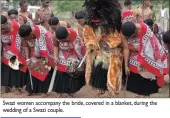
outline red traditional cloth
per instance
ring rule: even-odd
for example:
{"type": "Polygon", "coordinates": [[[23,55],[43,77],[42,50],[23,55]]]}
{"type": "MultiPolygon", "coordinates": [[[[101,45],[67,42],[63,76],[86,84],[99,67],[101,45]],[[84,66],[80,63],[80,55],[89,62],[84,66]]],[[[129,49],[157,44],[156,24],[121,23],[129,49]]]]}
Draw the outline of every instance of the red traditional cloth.
{"type": "Polygon", "coordinates": [[[54,52],[53,38],[53,34],[49,31],[47,31],[46,35],[45,33],[46,37],[47,48],[49,51],[50,52],[54,52]]]}
{"type": "Polygon", "coordinates": [[[166,53],[165,52],[163,48],[156,37],[155,36],[151,30],[146,24],[142,23],[140,23],[141,27],[142,27],[141,32],[141,34],[138,41],[137,39],[131,40],[129,42],[129,48],[132,49],[136,49],[134,48],[138,45],[134,45],[138,43],[139,43],[139,47],[138,50],[135,50],[131,51],[130,58],[130,62],[129,60],[130,66],[130,70],[135,73],[138,73],[139,75],[139,70],[140,66],[141,66],[148,71],[155,75],[157,79],[157,83],[160,87],[164,85],[164,75],[167,74],[168,74],[167,59],[166,53]]]}
{"type": "Polygon", "coordinates": [[[78,58],[80,59],[83,58],[84,54],[85,54],[85,50],[82,48],[84,47],[83,44],[80,39],[77,38],[77,34],[76,31],[70,28],[66,29],[70,32],[71,36],[71,40],[69,42],[65,42],[67,43],[66,47],[63,42],[59,43],[60,46],[59,47],[59,64],[57,68],[59,71],[63,72],[67,72],[67,69],[66,69],[73,60],[73,59],[78,58]],[[61,49],[60,47],[65,48],[67,48],[69,49],[65,50],[61,49]],[[71,46],[73,48],[69,48],[67,47],[71,46]]]}
{"type": "Polygon", "coordinates": [[[122,13],[122,20],[127,22],[128,21],[132,20],[130,19],[134,17],[133,12],[129,10],[122,13]]]}
{"type": "Polygon", "coordinates": [[[47,31],[46,36],[46,41],[48,52],[48,56],[50,57],[48,57],[50,65],[53,67],[51,68],[55,68],[54,57],[53,58],[54,49],[53,38],[53,34],[49,31],[47,31]]]}
{"type": "MultiPolygon", "coordinates": [[[[49,54],[49,50],[51,50],[47,48],[50,46],[46,46],[48,45],[46,44],[50,42],[47,40],[51,40],[49,36],[48,38],[47,36],[49,33],[45,28],[39,25],[34,25],[35,30],[36,34],[36,40],[38,44],[39,45],[35,45],[35,47],[39,49],[38,52],[42,58],[43,57],[44,57],[51,61],[52,59],[50,55],[49,54]]],[[[39,73],[36,71],[32,69],[30,69],[31,73],[31,75],[42,81],[43,81],[45,80],[47,76],[49,71],[48,72],[43,74],[39,73]]],[[[34,49],[34,53],[32,53],[31,57],[36,57],[35,51],[34,49]]]]}
{"type": "MultiPolygon", "coordinates": [[[[3,35],[1,35],[1,38],[3,43],[4,42],[4,49],[3,50],[4,50],[4,54],[2,58],[2,60],[4,64],[8,65],[9,62],[9,60],[11,57],[14,56],[14,55],[18,57],[18,59],[22,64],[25,64],[25,60],[27,59],[25,57],[24,55],[20,55],[24,53],[23,50],[20,48],[20,44],[21,44],[20,36],[18,35],[18,30],[20,25],[18,23],[16,20],[13,20],[11,22],[13,26],[13,31],[3,35]],[[5,44],[5,43],[8,43],[8,44],[5,44]],[[10,44],[9,46],[8,44],[10,44]],[[22,53],[21,53],[22,52],[22,53]]],[[[25,65],[21,70],[22,72],[26,72],[27,68],[25,65]]]]}

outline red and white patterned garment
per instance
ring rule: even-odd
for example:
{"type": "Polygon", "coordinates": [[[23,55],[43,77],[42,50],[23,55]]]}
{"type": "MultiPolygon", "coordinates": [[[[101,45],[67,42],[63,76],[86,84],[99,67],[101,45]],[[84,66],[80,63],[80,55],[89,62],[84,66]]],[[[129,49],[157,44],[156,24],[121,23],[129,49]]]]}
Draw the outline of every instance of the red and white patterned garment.
{"type": "Polygon", "coordinates": [[[151,30],[146,24],[142,23],[140,23],[140,24],[142,28],[141,30],[142,32],[140,36],[141,37],[139,37],[128,39],[129,46],[130,52],[130,58],[129,60],[130,70],[135,73],[139,74],[141,69],[144,70],[148,71],[155,75],[157,79],[157,83],[159,86],[163,86],[164,84],[164,75],[168,73],[167,61],[167,57],[165,52],[163,48],[151,30]]]}
{"type": "MultiPolygon", "coordinates": [[[[18,60],[23,64],[25,64],[26,61],[24,60],[26,60],[24,50],[22,48],[21,49],[19,45],[21,44],[20,36],[18,34],[18,30],[20,25],[19,24],[16,20],[12,20],[11,22],[13,26],[13,31],[5,34],[1,35],[1,40],[3,44],[3,48],[2,61],[4,64],[8,65],[9,61],[11,57],[16,55],[17,57],[18,55],[18,60]]],[[[25,65],[21,70],[21,71],[26,72],[27,68],[25,65]]]]}
{"type": "Polygon", "coordinates": [[[73,60],[77,59],[81,60],[83,57],[85,53],[85,50],[83,44],[81,40],[76,37],[78,37],[76,31],[70,28],[67,28],[67,29],[71,34],[71,41],[67,42],[59,42],[59,64],[57,69],[62,72],[67,72],[67,66],[71,66],[69,65],[71,64],[73,60]]]}
{"type": "Polygon", "coordinates": [[[134,17],[135,17],[133,12],[129,10],[128,10],[122,13],[122,23],[128,22],[129,21],[133,21],[134,17]]]}
{"type": "MultiPolygon", "coordinates": [[[[52,39],[52,34],[48,31],[42,26],[38,25],[34,25],[35,30],[36,34],[36,37],[33,37],[27,41],[28,44],[31,50],[31,58],[34,57],[45,57],[48,61],[48,63],[53,62],[53,58],[52,54],[53,48],[54,48],[52,42],[53,44],[52,39]]],[[[35,69],[30,69],[32,76],[33,76],[38,79],[42,81],[44,81],[48,74],[48,73],[50,70],[48,72],[41,74],[43,73],[38,73],[40,72],[33,70],[35,69]]]]}

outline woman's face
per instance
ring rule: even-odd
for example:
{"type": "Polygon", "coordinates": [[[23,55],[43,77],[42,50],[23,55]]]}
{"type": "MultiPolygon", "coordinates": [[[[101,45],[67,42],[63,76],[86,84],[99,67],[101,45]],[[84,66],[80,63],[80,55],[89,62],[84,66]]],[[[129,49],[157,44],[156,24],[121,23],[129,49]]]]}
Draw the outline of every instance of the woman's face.
{"type": "Polygon", "coordinates": [[[16,20],[18,23],[18,15],[14,14],[11,14],[9,17],[10,20],[16,20]]]}

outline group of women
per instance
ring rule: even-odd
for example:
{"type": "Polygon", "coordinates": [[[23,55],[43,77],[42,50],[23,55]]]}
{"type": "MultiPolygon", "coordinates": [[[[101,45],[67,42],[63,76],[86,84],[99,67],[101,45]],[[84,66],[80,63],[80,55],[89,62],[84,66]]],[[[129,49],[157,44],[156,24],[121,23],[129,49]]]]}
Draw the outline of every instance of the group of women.
{"type": "MultiPolygon", "coordinates": [[[[154,93],[158,93],[159,88],[164,86],[164,75],[168,74],[167,56],[163,44],[160,43],[156,34],[148,23],[150,21],[145,21],[135,20],[139,17],[129,10],[125,10],[121,13],[121,7],[118,0],[85,0],[84,3],[85,11],[80,11],[75,14],[75,17],[79,23],[77,33],[67,22],[61,21],[56,17],[54,16],[52,11],[49,7],[49,0],[42,0],[42,6],[36,13],[36,17],[34,20],[27,10],[27,4],[22,0],[20,1],[21,11],[12,10],[8,11],[8,15],[1,15],[1,40],[3,45],[2,56],[2,84],[4,92],[9,92],[13,86],[16,90],[17,94],[22,93],[24,87],[28,95],[37,94],[47,95],[47,93],[52,91],[57,93],[57,97],[61,97],[65,94],[74,98],[74,93],[80,90],[84,85],[88,85],[97,90],[97,97],[101,97],[105,95],[108,97],[115,97],[122,91],[122,80],[125,80],[126,90],[135,93],[139,97],[147,97],[154,93]]],[[[168,43],[168,36],[165,36],[165,42],[168,43]]]]}

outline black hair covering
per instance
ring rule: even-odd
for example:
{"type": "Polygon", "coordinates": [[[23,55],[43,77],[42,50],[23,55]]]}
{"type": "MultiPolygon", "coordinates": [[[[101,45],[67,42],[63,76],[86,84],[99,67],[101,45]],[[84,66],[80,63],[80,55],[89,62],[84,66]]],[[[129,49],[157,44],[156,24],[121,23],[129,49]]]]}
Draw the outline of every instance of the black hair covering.
{"type": "Polygon", "coordinates": [[[75,13],[75,18],[77,19],[81,19],[85,18],[86,12],[84,11],[79,11],[75,13]]]}
{"type": "Polygon", "coordinates": [[[32,30],[31,26],[27,25],[22,25],[22,27],[21,25],[18,31],[18,32],[21,37],[26,37],[31,35],[29,34],[33,31],[32,30]]]}
{"type": "Polygon", "coordinates": [[[101,20],[102,25],[104,29],[104,32],[109,33],[109,32],[113,32],[117,29],[118,32],[120,32],[121,26],[122,25],[121,20],[121,8],[120,4],[118,0],[85,0],[83,7],[84,6],[85,6],[86,12],[86,24],[89,25],[93,28],[95,27],[95,22],[94,24],[91,20],[94,18],[98,18],[97,19],[101,20]]]}
{"type": "Polygon", "coordinates": [[[12,9],[8,11],[8,16],[12,15],[13,14],[18,15],[18,11],[16,9],[12,9]]]}
{"type": "Polygon", "coordinates": [[[152,19],[147,19],[143,22],[149,26],[152,26],[154,23],[152,19]]]}
{"type": "Polygon", "coordinates": [[[56,17],[52,17],[50,18],[48,23],[50,24],[48,25],[57,25],[59,23],[59,19],[56,17]]]}
{"type": "Polygon", "coordinates": [[[169,30],[166,32],[165,33],[163,36],[163,39],[164,43],[169,44],[170,44],[170,30],[169,30]]]}
{"type": "Polygon", "coordinates": [[[127,37],[129,37],[133,35],[136,31],[136,25],[132,22],[127,22],[123,24],[122,29],[122,34],[127,37]]]}
{"type": "Polygon", "coordinates": [[[66,39],[68,35],[68,32],[66,28],[64,27],[60,27],[56,30],[55,34],[57,39],[59,40],[66,39]]]}
{"type": "Polygon", "coordinates": [[[7,20],[6,16],[2,15],[1,16],[1,24],[5,24],[7,21],[7,20]]]}

